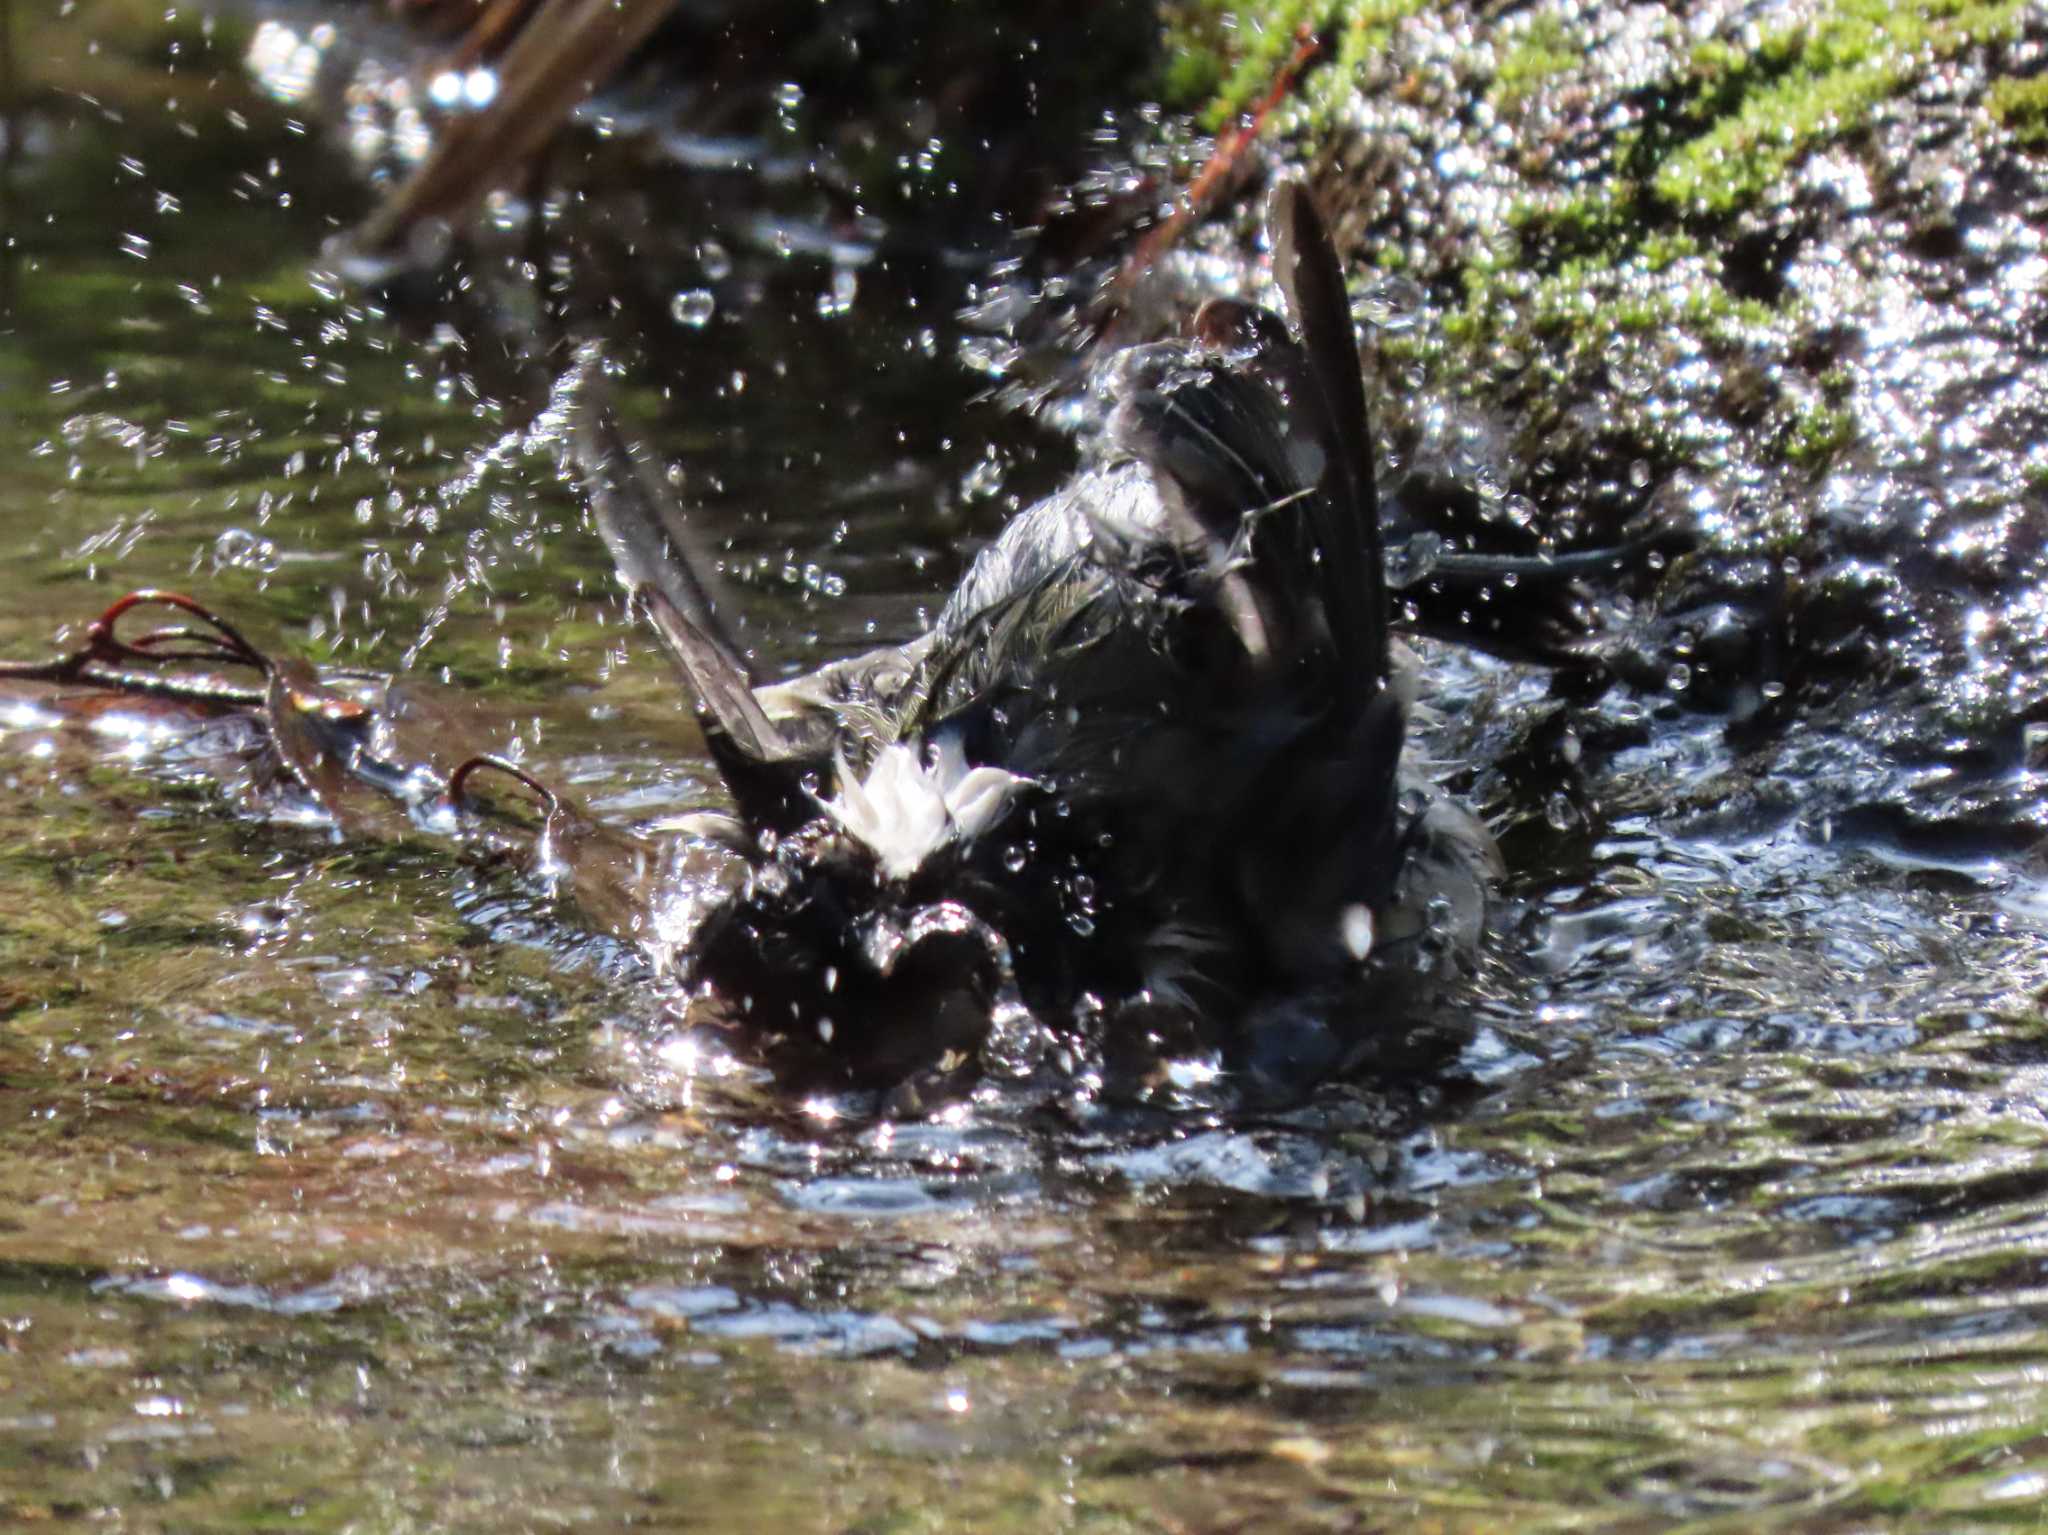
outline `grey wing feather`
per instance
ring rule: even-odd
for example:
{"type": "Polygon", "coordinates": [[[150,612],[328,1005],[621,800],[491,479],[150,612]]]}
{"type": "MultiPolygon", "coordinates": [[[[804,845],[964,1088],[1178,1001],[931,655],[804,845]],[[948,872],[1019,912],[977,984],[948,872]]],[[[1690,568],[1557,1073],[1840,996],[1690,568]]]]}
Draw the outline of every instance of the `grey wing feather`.
{"type": "Polygon", "coordinates": [[[809,755],[765,711],[748,678],[714,637],[705,633],[657,587],[644,585],[634,588],[635,602],[642,607],[691,691],[701,716],[726,735],[744,755],[762,763],[789,762],[809,755]]]}
{"type": "Polygon", "coordinates": [[[595,521],[621,579],[657,633],[708,728],[723,734],[740,755],[762,763],[786,763],[806,756],[804,739],[777,724],[756,695],[757,677],[721,622],[709,557],[680,512],[651,478],[622,430],[602,376],[602,358],[593,346],[584,348],[568,383],[572,455],[595,521]]]}
{"type": "Polygon", "coordinates": [[[732,669],[753,683],[757,681],[721,619],[711,555],[666,494],[651,481],[633,444],[625,437],[602,377],[600,356],[594,348],[584,348],[571,379],[572,451],[599,531],[611,553],[622,581],[629,587],[657,590],[702,640],[720,650],[732,669]]]}

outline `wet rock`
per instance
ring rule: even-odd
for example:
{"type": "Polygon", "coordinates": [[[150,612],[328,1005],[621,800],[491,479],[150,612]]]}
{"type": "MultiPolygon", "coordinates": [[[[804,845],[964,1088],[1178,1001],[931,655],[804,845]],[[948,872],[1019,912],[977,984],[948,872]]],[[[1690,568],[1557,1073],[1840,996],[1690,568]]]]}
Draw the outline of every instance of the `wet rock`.
{"type": "MultiPolygon", "coordinates": [[[[1325,34],[1343,40],[1287,111],[1284,153],[1310,158],[1359,264],[1419,286],[1420,313],[1376,336],[1392,453],[1418,471],[1446,467],[1549,549],[1609,541],[1643,518],[1681,522],[1701,540],[1696,554],[1639,572],[1620,656],[1630,683],[1758,728],[1793,718],[1838,729],[1868,752],[1829,792],[1906,803],[1916,816],[1964,815],[1961,786],[1902,766],[1953,736],[1993,743],[2048,718],[2048,386],[2048,170],[2038,105],[2048,23],[2026,5],[1890,7],[1851,1],[1604,7],[1551,0],[1521,8],[1344,6],[1325,34]]],[[[1240,78],[1222,83],[1219,99],[1245,99],[1276,41],[1243,15],[1240,78]]],[[[2001,791],[2013,809],[2036,797],[2030,779],[2001,791]]],[[[1182,39],[1204,45],[1200,6],[1182,39]]]]}

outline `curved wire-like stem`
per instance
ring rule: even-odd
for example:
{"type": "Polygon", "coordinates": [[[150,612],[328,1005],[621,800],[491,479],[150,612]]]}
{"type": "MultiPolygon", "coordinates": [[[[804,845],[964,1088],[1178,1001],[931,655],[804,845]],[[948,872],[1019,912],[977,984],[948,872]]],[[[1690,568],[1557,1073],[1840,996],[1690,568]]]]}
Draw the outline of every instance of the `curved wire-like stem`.
{"type": "Polygon", "coordinates": [[[273,665],[237,628],[194,599],[173,591],[150,588],[129,592],[108,606],[86,629],[84,643],[70,652],[47,660],[0,662],[0,679],[70,684],[141,695],[245,706],[260,705],[266,697],[265,687],[240,685],[218,675],[183,675],[159,669],[181,662],[209,662],[251,669],[267,680],[273,665]],[[117,632],[123,617],[142,608],[170,608],[197,619],[197,626],[180,624],[151,630],[129,640],[117,632]]]}
{"type": "Polygon", "coordinates": [[[447,796],[451,802],[461,805],[470,779],[479,771],[494,771],[509,777],[532,792],[539,800],[545,814],[552,818],[560,808],[560,797],[549,787],[509,760],[495,754],[479,754],[469,758],[452,770],[448,777],[447,796]]]}

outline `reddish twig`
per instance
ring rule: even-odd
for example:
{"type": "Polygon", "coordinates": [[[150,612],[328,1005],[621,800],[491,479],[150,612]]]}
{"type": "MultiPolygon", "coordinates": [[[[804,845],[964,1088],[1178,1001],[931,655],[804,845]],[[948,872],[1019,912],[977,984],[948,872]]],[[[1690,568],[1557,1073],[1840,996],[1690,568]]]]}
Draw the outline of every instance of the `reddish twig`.
{"type": "Polygon", "coordinates": [[[1180,238],[1188,225],[1198,217],[1263,127],[1268,116],[1290,93],[1303,70],[1321,49],[1321,41],[1308,22],[1297,31],[1296,47],[1276,72],[1268,90],[1240,120],[1220,134],[1210,156],[1178,201],[1173,214],[1146,234],[1126,262],[1111,287],[1119,295],[1180,238]]]}
{"type": "Polygon", "coordinates": [[[74,651],[43,662],[0,662],[0,677],[102,688],[120,692],[244,706],[264,701],[264,689],[242,687],[215,676],[178,675],[160,670],[167,662],[212,661],[247,667],[267,677],[273,664],[232,625],[195,600],[175,592],[144,588],[117,599],[87,627],[84,643],[74,651]],[[150,631],[133,640],[123,640],[116,631],[122,617],[141,607],[169,607],[196,617],[204,627],[177,626],[150,631]],[[154,668],[146,672],[125,669],[133,664],[154,668]],[[173,648],[181,642],[194,648],[173,648]]]}
{"type": "Polygon", "coordinates": [[[268,673],[271,662],[230,623],[199,602],[180,593],[157,589],[143,589],[128,593],[109,606],[88,628],[88,647],[100,651],[96,659],[119,661],[135,660],[152,661],[195,659],[218,659],[268,673]],[[205,628],[197,630],[183,626],[152,631],[133,641],[121,641],[115,630],[122,616],[140,607],[169,607],[196,617],[205,628]],[[191,641],[205,647],[199,653],[166,651],[163,646],[175,640],[191,641]]]}

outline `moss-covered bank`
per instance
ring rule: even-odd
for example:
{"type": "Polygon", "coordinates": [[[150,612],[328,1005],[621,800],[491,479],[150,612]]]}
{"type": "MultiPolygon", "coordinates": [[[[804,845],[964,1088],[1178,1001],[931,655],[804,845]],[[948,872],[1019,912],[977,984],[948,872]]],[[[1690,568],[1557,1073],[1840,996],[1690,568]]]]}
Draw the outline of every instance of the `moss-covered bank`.
{"type": "Polygon", "coordinates": [[[1556,540],[1605,537],[1643,515],[1682,520],[1721,553],[1793,561],[1778,616],[1829,613],[1825,639],[1790,653],[1791,682],[1921,678],[1937,692],[1940,718],[1992,727],[2043,709],[2043,634],[2031,561],[2042,528],[2043,402],[2032,382],[2048,315],[2042,232],[2048,227],[2047,22],[2038,8],[2002,0],[1608,7],[1558,0],[1511,7],[1370,0],[1241,4],[1188,0],[1167,8],[1168,91],[1211,124],[1225,122],[1262,91],[1304,27],[1321,36],[1321,56],[1271,122],[1280,155],[1312,165],[1360,263],[1420,284],[1421,312],[1378,342],[1396,451],[1447,465],[1556,540]]]}

